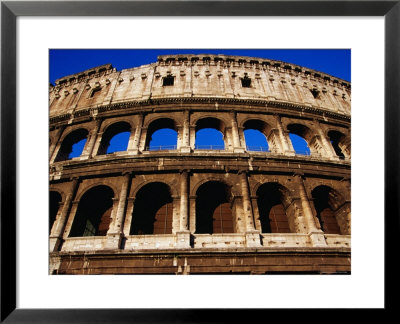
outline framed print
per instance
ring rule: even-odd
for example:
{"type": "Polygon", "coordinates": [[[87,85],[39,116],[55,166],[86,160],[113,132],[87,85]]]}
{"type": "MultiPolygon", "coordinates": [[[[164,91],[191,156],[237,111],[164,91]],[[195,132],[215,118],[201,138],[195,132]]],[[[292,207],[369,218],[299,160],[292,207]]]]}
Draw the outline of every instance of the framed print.
{"type": "Polygon", "coordinates": [[[391,308],[393,301],[389,296],[392,285],[383,285],[396,280],[388,256],[390,239],[398,234],[398,181],[399,1],[213,1],[39,2],[3,1],[1,8],[2,39],[1,92],[2,188],[1,209],[1,320],[7,322],[159,322],[235,322],[239,312],[263,314],[269,308],[391,308]],[[256,53],[267,48],[285,50],[333,51],[333,61],[342,53],[351,54],[351,77],[339,77],[293,62],[256,55],[233,54],[235,49],[256,53]],[[151,61],[117,68],[108,62],[94,63],[97,53],[117,50],[143,57],[156,48],[160,55],[151,61]],[[84,59],[71,54],[86,50],[93,66],[51,77],[55,55],[65,54],[60,66],[84,59]],[[216,129],[220,143],[198,143],[202,129],[216,129]],[[266,144],[250,145],[248,129],[262,134],[266,144]],[[302,154],[295,146],[294,135],[305,139],[307,152],[302,154]],[[110,149],[114,136],[125,136],[123,148],[110,149]],[[84,144],[76,156],[71,155],[80,141],[84,144]],[[160,136],[161,142],[156,141],[159,130],[173,130],[160,136]],[[361,293],[368,279],[370,293],[361,293]],[[192,274],[188,276],[159,276],[163,274],[192,274]],[[130,276],[106,276],[102,274],[126,274],[130,276]],[[212,202],[213,208],[201,208],[212,202]]]}

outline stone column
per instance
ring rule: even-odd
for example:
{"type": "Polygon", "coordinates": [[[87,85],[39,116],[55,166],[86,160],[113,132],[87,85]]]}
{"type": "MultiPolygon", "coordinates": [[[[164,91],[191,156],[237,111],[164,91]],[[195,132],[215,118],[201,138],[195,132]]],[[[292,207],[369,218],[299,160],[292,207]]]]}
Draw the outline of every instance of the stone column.
{"type": "Polygon", "coordinates": [[[180,203],[181,203],[180,199],[180,195],[171,195],[172,201],[173,210],[172,219],[172,234],[176,234],[176,233],[180,232],[180,203]]]}
{"type": "Polygon", "coordinates": [[[115,77],[113,79],[110,83],[109,86],[110,86],[108,91],[103,101],[103,105],[107,105],[111,104],[113,94],[114,94],[116,86],[117,86],[120,76],[121,72],[118,72],[118,74],[113,76],[115,77]]]}
{"type": "Polygon", "coordinates": [[[351,233],[351,205],[349,201],[347,201],[335,211],[335,215],[340,229],[340,233],[344,235],[350,235],[351,233]]]}
{"type": "Polygon", "coordinates": [[[297,181],[302,210],[303,210],[305,222],[307,227],[307,231],[310,237],[313,246],[327,246],[323,232],[319,229],[317,227],[315,223],[314,216],[311,207],[309,199],[308,199],[304,184],[302,174],[295,174],[295,180],[297,181]]]}
{"type": "Polygon", "coordinates": [[[230,98],[234,97],[233,86],[231,83],[230,76],[230,71],[229,67],[227,68],[225,68],[222,70],[224,83],[224,90],[225,88],[224,94],[226,97],[230,97],[230,98]]]}
{"type": "Polygon", "coordinates": [[[189,223],[190,231],[192,234],[195,233],[196,229],[196,196],[189,196],[189,223]]]}
{"type": "Polygon", "coordinates": [[[64,126],[59,128],[58,128],[57,132],[55,136],[55,141],[50,145],[49,152],[49,159],[51,158],[58,143],[65,127],[64,126]]]}
{"type": "Polygon", "coordinates": [[[191,78],[192,80],[192,67],[193,66],[189,65],[187,66],[186,67],[185,83],[184,88],[184,96],[187,97],[191,97],[193,92],[192,89],[191,78]]]}
{"type": "Polygon", "coordinates": [[[247,146],[244,134],[244,127],[238,127],[240,143],[241,143],[241,149],[242,147],[243,151],[246,151],[247,150],[247,146]]]}
{"type": "Polygon", "coordinates": [[[281,135],[280,131],[276,128],[272,128],[270,131],[270,132],[267,137],[267,141],[269,146],[269,149],[271,153],[279,153],[283,154],[285,153],[285,149],[281,140],[281,135]]]}
{"type": "Polygon", "coordinates": [[[190,139],[189,141],[191,150],[194,150],[195,148],[196,132],[195,127],[194,125],[190,125],[189,128],[189,133],[190,139]]]}
{"type": "Polygon", "coordinates": [[[83,151],[84,152],[81,157],[84,159],[90,158],[96,155],[97,153],[98,148],[100,144],[102,136],[103,133],[98,133],[99,130],[101,125],[102,120],[97,120],[95,126],[91,132],[86,145],[83,151]],[[95,144],[99,144],[97,146],[96,151],[94,151],[95,144]]]}
{"type": "Polygon", "coordinates": [[[333,159],[339,159],[333,147],[330,142],[325,135],[319,122],[320,121],[314,120],[314,121],[316,125],[317,129],[319,135],[327,157],[333,159]]]}
{"type": "Polygon", "coordinates": [[[128,148],[128,153],[130,154],[134,154],[134,155],[139,153],[139,144],[141,136],[142,131],[143,121],[144,117],[143,114],[139,114],[138,116],[137,125],[136,127],[134,136],[133,141],[130,141],[128,148]]]}
{"type": "Polygon", "coordinates": [[[152,90],[154,77],[155,69],[156,71],[157,66],[154,66],[154,68],[150,68],[146,71],[147,73],[144,72],[144,70],[142,70],[142,74],[141,77],[142,79],[146,79],[146,85],[142,95],[142,99],[150,99],[152,94],[152,90]]]}
{"type": "Polygon", "coordinates": [[[62,144],[62,141],[58,140],[58,142],[55,147],[53,151],[53,153],[51,157],[50,158],[50,164],[54,163],[55,160],[58,154],[62,144]]]}
{"type": "Polygon", "coordinates": [[[64,232],[62,235],[62,236],[64,240],[69,236],[72,226],[77,210],[80,201],[76,200],[71,202],[71,208],[69,214],[69,218],[68,216],[67,222],[65,226],[64,232]]]}
{"type": "Polygon", "coordinates": [[[119,249],[123,236],[123,223],[125,214],[125,210],[127,197],[131,176],[131,172],[127,172],[122,175],[124,176],[122,186],[119,197],[117,208],[114,219],[113,219],[109,229],[107,233],[107,238],[106,249],[119,249]]]}
{"type": "Polygon", "coordinates": [[[130,233],[132,222],[132,216],[134,208],[135,200],[135,198],[133,197],[128,197],[127,200],[126,214],[123,229],[123,235],[126,237],[130,235],[130,233]]]}
{"type": "Polygon", "coordinates": [[[183,126],[180,131],[181,133],[181,140],[180,151],[186,153],[190,153],[191,150],[190,145],[190,126],[189,128],[190,122],[190,113],[187,109],[186,111],[185,109],[184,114],[183,126]]]}
{"type": "Polygon", "coordinates": [[[295,155],[295,152],[287,132],[284,131],[280,116],[276,115],[275,114],[277,129],[279,133],[279,137],[285,154],[290,155],[295,155]]]}
{"type": "Polygon", "coordinates": [[[184,170],[181,172],[180,181],[180,231],[187,231],[188,229],[188,198],[189,178],[189,174],[187,170],[184,170]]]}
{"type": "Polygon", "coordinates": [[[141,152],[147,149],[145,146],[146,146],[146,140],[148,128],[146,127],[141,127],[140,140],[139,138],[138,148],[139,152],[141,152]]]}
{"type": "Polygon", "coordinates": [[[256,196],[252,196],[251,199],[252,206],[253,210],[254,218],[254,223],[256,230],[258,230],[261,234],[262,230],[260,218],[260,215],[258,207],[258,197],[256,196]]]}
{"type": "Polygon", "coordinates": [[[245,237],[246,235],[246,246],[251,247],[261,246],[260,236],[260,232],[256,230],[254,226],[252,205],[251,204],[249,189],[248,184],[247,174],[244,170],[239,173],[242,195],[243,211],[244,215],[246,230],[245,237]]]}
{"type": "Polygon", "coordinates": [[[78,183],[78,178],[74,178],[69,192],[66,197],[61,210],[52,228],[49,241],[49,251],[51,252],[58,251],[62,242],[63,235],[63,231],[66,226],[66,222],[68,217],[68,214],[71,208],[71,204],[74,197],[75,193],[78,183]]]}
{"type": "Polygon", "coordinates": [[[231,127],[232,137],[232,141],[234,152],[240,153],[244,152],[244,150],[241,146],[240,142],[239,133],[238,127],[236,119],[236,114],[235,112],[231,112],[230,114],[231,120],[231,127]]]}

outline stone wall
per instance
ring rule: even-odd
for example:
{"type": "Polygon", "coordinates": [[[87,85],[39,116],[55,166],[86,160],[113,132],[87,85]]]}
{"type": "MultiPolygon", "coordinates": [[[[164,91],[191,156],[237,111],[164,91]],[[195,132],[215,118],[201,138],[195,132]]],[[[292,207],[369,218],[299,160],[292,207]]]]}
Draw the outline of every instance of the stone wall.
{"type": "MultiPolygon", "coordinates": [[[[247,273],[290,272],[350,272],[351,196],[351,137],[350,110],[351,92],[349,83],[326,74],[282,62],[253,58],[208,55],[160,56],[155,63],[118,72],[108,64],[57,80],[56,85],[50,87],[49,103],[50,107],[50,190],[59,194],[58,208],[50,230],[50,273],[101,273],[101,267],[67,268],[68,255],[76,259],[76,265],[93,253],[108,264],[116,263],[103,273],[144,273],[143,259],[136,253],[150,251],[153,257],[166,253],[200,253],[204,270],[198,272],[217,273],[241,272],[239,263],[261,253],[263,261],[252,268],[247,264],[242,270],[247,273]],[[207,193],[202,188],[219,191],[218,186],[224,188],[221,202],[233,217],[227,220],[219,215],[221,223],[227,221],[233,229],[228,233],[206,233],[199,229],[203,226],[201,199],[207,193]],[[154,217],[161,217],[167,232],[163,234],[136,233],[133,229],[138,219],[138,209],[146,201],[150,209],[159,203],[170,210],[164,214],[156,213],[154,217]],[[196,131],[206,127],[215,128],[223,134],[224,148],[216,150],[199,148],[196,144],[196,131]],[[100,223],[108,229],[103,235],[88,235],[87,231],[98,226],[92,224],[80,235],[78,219],[93,221],[88,204],[92,204],[94,210],[103,204],[108,208],[100,223]],[[178,133],[175,147],[149,151],[149,140],[154,131],[169,127],[178,133]],[[265,191],[277,199],[287,225],[284,232],[271,232],[268,222],[281,222],[280,217],[268,220],[265,215],[270,199],[265,191]],[[246,129],[256,129],[263,133],[269,144],[269,151],[255,151],[247,145],[244,133],[246,129]],[[129,131],[127,150],[108,154],[103,150],[110,136],[121,131],[129,131]],[[304,138],[310,150],[310,155],[298,154],[292,144],[288,133],[294,133],[304,138]],[[67,157],[71,144],[80,139],[86,140],[81,156],[71,159],[67,157]],[[232,261],[223,264],[205,250],[223,254],[232,261]],[[304,258],[315,253],[319,262],[304,267],[304,258]],[[274,255],[280,248],[291,261],[274,255]],[[97,190],[103,195],[99,201],[89,195],[97,190]],[[121,264],[121,252],[130,264],[128,269],[121,264]],[[324,260],[336,260],[335,266],[328,266],[324,260]],[[158,193],[149,198],[146,188],[158,193]],[[160,197],[165,194],[167,200],[161,204],[160,197]],[[270,256],[274,266],[267,261],[270,256]]],[[[191,273],[189,263],[193,261],[192,270],[199,266],[199,259],[191,256],[184,266],[158,263],[158,269],[146,261],[150,273],[191,273]]]]}

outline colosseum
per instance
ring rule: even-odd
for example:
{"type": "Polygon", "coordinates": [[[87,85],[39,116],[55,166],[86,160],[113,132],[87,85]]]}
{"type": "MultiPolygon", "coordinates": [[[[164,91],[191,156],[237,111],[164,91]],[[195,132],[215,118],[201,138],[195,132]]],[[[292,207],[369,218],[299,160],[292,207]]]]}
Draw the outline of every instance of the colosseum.
{"type": "Polygon", "coordinates": [[[56,80],[55,85],[50,85],[49,161],[49,274],[349,274],[351,270],[351,234],[350,213],[351,141],[351,86],[349,82],[324,73],[281,61],[249,57],[218,55],[160,55],[155,63],[117,71],[110,63],[56,80]],[[165,128],[176,133],[174,145],[151,146],[152,138],[165,128]],[[210,128],[221,135],[221,144],[201,145],[196,141],[199,133],[210,128]],[[248,131],[264,135],[267,144],[259,146],[249,143],[248,131]],[[121,134],[128,134],[121,150],[110,150],[112,140],[121,134]],[[301,152],[294,144],[294,137],[304,141],[307,149],[301,152]],[[78,142],[83,148],[75,157],[71,153],[78,142]]]}

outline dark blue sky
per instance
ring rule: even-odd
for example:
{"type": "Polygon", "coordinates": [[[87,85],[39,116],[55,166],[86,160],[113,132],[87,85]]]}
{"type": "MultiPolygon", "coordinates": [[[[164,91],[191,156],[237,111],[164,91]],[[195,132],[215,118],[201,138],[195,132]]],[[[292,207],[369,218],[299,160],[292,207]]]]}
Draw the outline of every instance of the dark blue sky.
{"type": "Polygon", "coordinates": [[[351,51],[348,49],[334,49],[330,50],[322,49],[315,50],[301,49],[288,49],[290,50],[273,49],[264,50],[256,49],[147,49],[54,49],[49,50],[49,59],[50,73],[49,80],[53,85],[56,79],[83,71],[90,68],[109,63],[119,70],[156,62],[158,55],[175,54],[216,54],[235,55],[257,57],[278,60],[299,65],[305,67],[323,72],[351,82],[351,51]]]}

